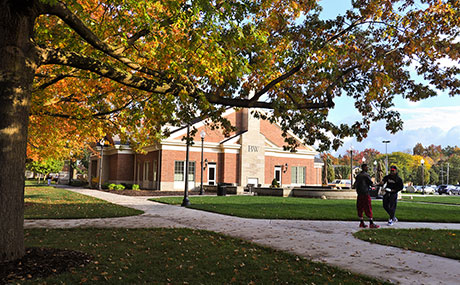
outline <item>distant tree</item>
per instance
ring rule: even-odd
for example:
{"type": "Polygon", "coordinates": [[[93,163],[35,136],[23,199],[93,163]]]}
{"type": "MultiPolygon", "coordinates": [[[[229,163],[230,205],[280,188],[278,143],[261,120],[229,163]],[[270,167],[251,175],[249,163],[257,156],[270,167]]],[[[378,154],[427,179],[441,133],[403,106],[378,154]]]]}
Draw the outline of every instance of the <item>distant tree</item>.
{"type": "Polygon", "coordinates": [[[335,178],[338,179],[350,179],[350,175],[351,171],[350,170],[350,166],[346,165],[339,165],[341,166],[337,166],[334,168],[335,172],[335,178]]]}
{"type": "Polygon", "coordinates": [[[411,176],[413,177],[413,181],[412,182],[416,185],[426,185],[429,181],[429,171],[425,168],[420,165],[415,168],[414,168],[412,173],[411,176]]]}
{"type": "Polygon", "coordinates": [[[417,165],[416,159],[414,159],[415,156],[402,152],[394,152],[390,154],[389,155],[389,166],[393,165],[397,166],[400,177],[405,181],[409,179],[409,175],[411,175],[415,166],[417,165]]]}
{"type": "Polygon", "coordinates": [[[327,184],[335,179],[335,173],[332,161],[333,156],[331,154],[325,153],[322,156],[323,163],[324,163],[322,171],[323,171],[322,174],[323,179],[322,183],[325,185],[327,185],[327,184]]]}
{"type": "Polygon", "coordinates": [[[385,166],[383,161],[381,159],[377,164],[377,168],[375,178],[376,178],[376,182],[378,182],[382,181],[382,180],[385,175],[385,166]]]}
{"type": "Polygon", "coordinates": [[[361,153],[360,151],[359,156],[365,158],[365,160],[368,164],[369,163],[373,161],[374,161],[378,154],[379,156],[380,152],[372,148],[365,148],[361,153]]]}
{"type": "Polygon", "coordinates": [[[413,151],[413,155],[418,155],[423,156],[425,152],[425,149],[421,143],[418,143],[414,146],[413,151]]]}
{"type": "Polygon", "coordinates": [[[448,163],[449,163],[449,179],[448,184],[459,184],[460,182],[460,155],[454,154],[445,162],[448,163]]]}
{"type": "Polygon", "coordinates": [[[446,146],[446,147],[442,149],[442,151],[444,155],[445,158],[447,159],[451,156],[456,153],[460,153],[457,146],[446,146]]]}
{"type": "Polygon", "coordinates": [[[437,145],[437,146],[432,144],[426,148],[425,149],[425,156],[429,157],[435,162],[439,161],[443,156],[442,147],[439,145],[437,145]]]}
{"type": "Polygon", "coordinates": [[[41,178],[41,177],[45,177],[47,175],[51,173],[56,173],[61,171],[64,165],[64,162],[59,160],[49,159],[47,159],[43,161],[29,161],[26,165],[26,169],[27,169],[36,173],[40,174],[42,174],[38,176],[39,182],[41,178]]]}
{"type": "Polygon", "coordinates": [[[440,178],[437,169],[433,166],[432,168],[428,170],[429,174],[429,180],[428,184],[437,185],[442,183],[439,182],[440,178]]]}

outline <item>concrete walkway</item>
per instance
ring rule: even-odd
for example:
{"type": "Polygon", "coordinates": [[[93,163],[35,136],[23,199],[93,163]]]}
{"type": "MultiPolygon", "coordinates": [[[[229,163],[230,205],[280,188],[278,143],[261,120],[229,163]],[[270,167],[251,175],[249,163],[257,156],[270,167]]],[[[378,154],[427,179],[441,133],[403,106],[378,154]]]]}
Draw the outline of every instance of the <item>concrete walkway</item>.
{"type": "MultiPolygon", "coordinates": [[[[72,188],[68,190],[102,199],[117,204],[145,211],[141,216],[101,219],[49,220],[25,220],[25,228],[36,228],[109,227],[138,228],[163,227],[175,228],[182,227],[208,230],[240,238],[263,245],[293,253],[317,261],[323,262],[357,273],[368,275],[395,283],[406,284],[460,284],[460,261],[440,257],[397,248],[373,244],[353,238],[352,234],[359,230],[357,222],[331,221],[268,220],[233,217],[176,206],[162,204],[148,201],[148,197],[135,197],[119,195],[95,190],[72,188]]],[[[402,228],[460,229],[460,224],[430,223],[418,223],[398,222],[392,227],[402,228]]],[[[385,222],[377,223],[383,228],[387,227],[385,222]]]]}

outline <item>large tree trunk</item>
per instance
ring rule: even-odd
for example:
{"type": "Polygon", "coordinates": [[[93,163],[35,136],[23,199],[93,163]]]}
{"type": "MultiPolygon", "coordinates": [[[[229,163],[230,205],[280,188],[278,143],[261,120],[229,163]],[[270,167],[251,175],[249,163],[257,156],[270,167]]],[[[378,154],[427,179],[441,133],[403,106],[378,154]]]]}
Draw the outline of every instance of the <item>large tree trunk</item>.
{"type": "Polygon", "coordinates": [[[33,45],[31,41],[35,16],[31,7],[34,1],[28,1],[0,0],[0,262],[18,259],[24,255],[24,236],[23,232],[24,214],[24,189],[28,118],[32,83],[35,71],[37,67],[35,58],[36,58],[33,45]]]}

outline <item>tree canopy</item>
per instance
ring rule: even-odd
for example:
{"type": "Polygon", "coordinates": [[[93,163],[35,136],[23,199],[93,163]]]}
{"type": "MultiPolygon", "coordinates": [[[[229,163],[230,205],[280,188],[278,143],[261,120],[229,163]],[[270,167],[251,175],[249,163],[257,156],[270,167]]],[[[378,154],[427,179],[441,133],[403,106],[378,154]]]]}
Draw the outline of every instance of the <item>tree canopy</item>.
{"type": "MultiPolygon", "coordinates": [[[[0,261],[15,259],[23,255],[23,192],[26,149],[30,158],[70,156],[70,150],[106,136],[116,134],[137,149],[155,142],[168,132],[164,125],[184,125],[196,117],[207,118],[214,126],[219,126],[230,132],[232,127],[221,115],[227,107],[263,108],[271,111],[255,114],[279,123],[286,134],[290,129],[309,146],[317,143],[320,150],[339,147],[343,138],[354,135],[360,140],[366,136],[372,121],[385,120],[387,129],[394,132],[402,129],[402,123],[398,113],[392,108],[395,95],[415,101],[437,95],[437,90],[443,90],[454,97],[460,92],[459,65],[445,66],[440,61],[459,62],[459,0],[354,0],[352,9],[334,19],[321,20],[319,1],[313,0],[210,0],[175,0],[153,1],[115,0],[0,0],[0,132],[0,243],[0,261]],[[333,123],[328,120],[328,113],[339,96],[352,97],[363,119],[350,125],[333,123]],[[417,75],[425,79],[422,83],[415,80],[417,75]]],[[[295,141],[286,136],[286,142],[295,148],[295,141]]]]}
{"type": "Polygon", "coordinates": [[[183,124],[197,116],[209,118],[214,123],[230,129],[228,123],[220,116],[226,107],[259,107],[273,110],[263,117],[280,123],[284,131],[292,130],[309,145],[319,143],[320,149],[338,148],[343,137],[353,135],[360,139],[366,137],[371,121],[387,120],[387,129],[394,132],[402,129],[402,123],[397,112],[392,109],[394,96],[402,96],[414,101],[436,95],[436,89],[447,90],[453,96],[459,94],[459,68],[442,66],[438,61],[448,59],[459,62],[459,1],[420,1],[422,5],[407,1],[382,0],[366,1],[353,1],[353,9],[333,20],[322,20],[319,16],[321,8],[316,1],[135,1],[111,1],[31,1],[41,13],[36,22],[34,42],[40,61],[35,77],[31,107],[29,153],[40,152],[44,145],[60,151],[70,137],[74,143],[101,138],[106,133],[119,135],[139,148],[162,137],[165,124],[183,124]],[[335,125],[327,120],[328,110],[334,106],[334,99],[341,96],[354,97],[356,107],[362,115],[362,120],[351,125],[335,125]],[[425,83],[418,82],[412,77],[411,68],[426,79],[425,83]]]}

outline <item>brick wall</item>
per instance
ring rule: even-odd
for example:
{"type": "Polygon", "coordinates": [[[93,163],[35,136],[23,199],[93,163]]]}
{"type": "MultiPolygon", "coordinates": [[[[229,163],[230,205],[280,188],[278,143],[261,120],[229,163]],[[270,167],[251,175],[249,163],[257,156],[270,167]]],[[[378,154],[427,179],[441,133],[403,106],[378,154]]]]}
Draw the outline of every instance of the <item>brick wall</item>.
{"type": "Polygon", "coordinates": [[[133,176],[134,159],[134,155],[130,154],[117,154],[115,155],[111,155],[107,157],[109,160],[109,178],[108,176],[109,181],[132,181],[134,177],[133,176]]]}
{"type": "Polygon", "coordinates": [[[221,182],[239,184],[239,175],[240,171],[239,162],[239,154],[227,153],[220,153],[218,157],[219,157],[219,161],[217,164],[217,168],[218,175],[217,182],[221,182]]]}
{"type": "Polygon", "coordinates": [[[291,185],[291,174],[293,166],[306,166],[306,184],[308,185],[317,184],[317,169],[314,168],[314,159],[309,159],[289,158],[281,157],[265,156],[265,179],[264,184],[270,185],[274,177],[274,172],[275,166],[282,166],[282,173],[281,180],[283,185],[291,185]],[[284,166],[287,162],[288,168],[286,172],[284,170],[284,166]]]}
{"type": "MultiPolygon", "coordinates": [[[[276,145],[276,146],[281,147],[287,144],[284,140],[284,137],[282,137],[282,131],[279,126],[272,124],[269,122],[265,120],[261,120],[260,123],[260,131],[268,140],[276,145]]],[[[299,146],[298,149],[307,149],[303,146],[299,146]]]]}

